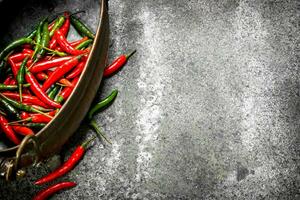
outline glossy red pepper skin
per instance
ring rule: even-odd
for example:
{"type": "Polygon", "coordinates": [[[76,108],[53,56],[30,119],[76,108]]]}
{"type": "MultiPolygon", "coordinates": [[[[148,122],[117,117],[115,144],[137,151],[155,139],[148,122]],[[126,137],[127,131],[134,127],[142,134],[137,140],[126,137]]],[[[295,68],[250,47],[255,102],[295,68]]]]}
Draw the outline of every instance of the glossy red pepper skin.
{"type": "Polygon", "coordinates": [[[17,66],[13,60],[12,61],[11,57],[8,57],[8,62],[11,67],[13,75],[15,76],[13,77],[16,77],[19,70],[20,66],[17,66]]]}
{"type": "Polygon", "coordinates": [[[65,23],[63,25],[60,29],[61,33],[66,37],[68,33],[70,26],[70,13],[68,12],[64,12],[65,19],[65,23]]]}
{"type": "Polygon", "coordinates": [[[51,181],[57,178],[62,176],[74,168],[74,167],[79,161],[83,156],[85,152],[85,148],[82,147],[82,146],[78,146],[80,147],[77,147],[68,160],[60,167],[51,173],[40,179],[35,182],[36,185],[40,185],[51,181]]]}
{"type": "Polygon", "coordinates": [[[133,51],[129,54],[127,55],[123,54],[121,55],[116,59],[111,63],[113,64],[111,64],[104,69],[103,75],[104,77],[108,77],[115,73],[116,72],[123,66],[125,65],[129,57],[130,57],[137,51],[135,50],[133,51]]]}
{"type": "Polygon", "coordinates": [[[14,131],[18,134],[25,136],[30,135],[34,135],[34,131],[33,130],[29,128],[24,126],[13,125],[11,126],[14,131]]]}
{"type": "Polygon", "coordinates": [[[22,52],[23,53],[19,53],[11,55],[10,58],[14,63],[22,62],[27,56],[31,56],[31,54],[30,53],[26,53],[22,52]]]}
{"type": "Polygon", "coordinates": [[[61,91],[57,100],[57,102],[61,102],[66,100],[69,97],[76,85],[79,80],[79,77],[77,77],[73,79],[72,82],[73,87],[66,87],[61,91]]]}
{"type": "Polygon", "coordinates": [[[31,73],[27,70],[26,69],[25,77],[26,81],[31,84],[30,87],[31,91],[43,102],[48,105],[57,108],[61,108],[61,105],[57,103],[50,99],[40,87],[39,83],[38,82],[35,78],[32,73],[31,73]]]}
{"type": "Polygon", "coordinates": [[[57,192],[63,189],[74,187],[76,186],[76,183],[72,182],[59,182],[61,183],[57,183],[53,185],[52,185],[41,191],[32,199],[35,200],[45,200],[52,195],[57,192]]]}
{"type": "Polygon", "coordinates": [[[61,57],[50,60],[42,61],[38,62],[31,67],[30,72],[35,73],[41,72],[48,69],[64,64],[65,62],[75,57],[70,56],[67,56],[65,57],[61,57]]]}
{"type": "Polygon", "coordinates": [[[3,84],[8,85],[9,85],[12,79],[12,76],[9,76],[4,80],[3,84]]]}
{"type": "Polygon", "coordinates": [[[67,40],[63,34],[58,30],[56,31],[55,32],[54,37],[56,38],[57,42],[63,51],[72,55],[80,55],[88,52],[88,50],[79,50],[72,47],[67,40]]]}
{"type": "Polygon", "coordinates": [[[46,80],[48,77],[48,75],[43,72],[39,72],[41,73],[37,73],[35,76],[37,80],[42,81],[46,80]]]}
{"type": "Polygon", "coordinates": [[[70,42],[70,45],[75,48],[77,46],[83,42],[89,39],[88,38],[86,35],[85,37],[81,38],[81,39],[76,41],[70,42]]]}
{"type": "MultiPolygon", "coordinates": [[[[51,118],[41,114],[27,114],[29,113],[25,114],[21,113],[21,115],[20,115],[23,120],[29,119],[27,120],[34,123],[48,123],[53,119],[51,118]]],[[[48,112],[47,114],[51,116],[55,116],[55,115],[57,111],[56,110],[54,111],[48,112]]]]}
{"type": "MultiPolygon", "coordinates": [[[[51,107],[40,100],[36,97],[31,95],[23,94],[22,96],[23,100],[23,104],[24,103],[28,105],[33,105],[40,106],[44,108],[49,108],[51,107]]],[[[3,92],[2,94],[9,98],[13,99],[18,101],[20,98],[18,93],[8,92],[3,92]]]]}
{"type": "Polygon", "coordinates": [[[73,68],[75,69],[69,73],[66,77],[68,79],[72,79],[80,75],[84,68],[86,63],[86,61],[82,61],[75,67],[77,68],[73,68]]]}
{"type": "Polygon", "coordinates": [[[4,116],[0,114],[0,127],[2,131],[6,134],[7,138],[11,141],[16,145],[20,144],[20,140],[16,137],[15,133],[12,128],[8,123],[8,121],[4,116]]]}
{"type": "Polygon", "coordinates": [[[49,77],[44,83],[42,87],[42,91],[45,91],[50,88],[50,86],[60,79],[74,67],[78,64],[81,57],[82,56],[78,56],[74,57],[58,67],[57,67],[49,77]]]}

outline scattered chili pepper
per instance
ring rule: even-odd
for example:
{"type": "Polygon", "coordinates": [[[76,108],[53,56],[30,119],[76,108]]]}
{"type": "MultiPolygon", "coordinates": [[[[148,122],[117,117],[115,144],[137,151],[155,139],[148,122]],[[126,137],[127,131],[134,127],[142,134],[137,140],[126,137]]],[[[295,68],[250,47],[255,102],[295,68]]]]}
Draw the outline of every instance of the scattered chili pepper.
{"type": "Polygon", "coordinates": [[[68,72],[74,67],[78,64],[79,61],[82,56],[76,56],[66,62],[55,69],[55,70],[44,83],[42,87],[42,91],[45,91],[53,84],[68,72]]]}
{"type": "Polygon", "coordinates": [[[20,144],[20,141],[16,136],[11,126],[7,124],[9,123],[8,122],[7,120],[4,116],[0,114],[0,126],[4,133],[6,134],[7,138],[15,144],[17,145],[20,144]]]}
{"type": "Polygon", "coordinates": [[[104,69],[103,77],[107,77],[111,75],[117,71],[123,66],[124,66],[129,58],[130,57],[137,51],[135,50],[133,51],[129,54],[123,54],[121,55],[116,59],[111,63],[113,64],[111,64],[104,69]]]}
{"type": "Polygon", "coordinates": [[[79,50],[72,47],[67,40],[63,34],[58,30],[56,31],[55,32],[54,37],[56,38],[57,42],[62,49],[63,50],[68,53],[72,55],[79,55],[89,52],[85,50],[79,50]]]}
{"type": "Polygon", "coordinates": [[[96,113],[111,103],[116,97],[118,93],[118,90],[114,89],[111,93],[111,94],[101,101],[91,108],[88,113],[88,119],[91,120],[95,113],[96,113]]]}
{"type": "Polygon", "coordinates": [[[74,168],[74,167],[81,159],[83,157],[87,147],[96,137],[95,136],[87,140],[75,149],[75,150],[72,154],[68,159],[63,165],[54,171],[47,175],[41,178],[35,182],[36,185],[40,185],[46,183],[55,179],[62,176],[74,168]]]}
{"type": "Polygon", "coordinates": [[[96,38],[95,37],[93,32],[82,22],[77,18],[72,15],[70,18],[70,20],[72,24],[79,33],[80,34],[83,36],[86,36],[92,39],[96,38]]]}
{"type": "Polygon", "coordinates": [[[33,44],[33,40],[29,38],[23,37],[25,38],[20,38],[11,43],[2,50],[0,54],[0,61],[2,61],[9,53],[10,52],[17,47],[18,47],[24,44],[33,44]]]}
{"type": "Polygon", "coordinates": [[[22,63],[20,68],[17,74],[17,77],[16,77],[18,85],[19,91],[20,102],[22,102],[22,85],[24,84],[25,78],[24,79],[25,74],[25,70],[27,62],[29,57],[27,56],[22,63]]]}
{"type": "Polygon", "coordinates": [[[72,188],[70,187],[75,187],[76,185],[76,183],[72,182],[59,182],[61,183],[57,183],[53,185],[52,185],[41,191],[32,199],[35,200],[45,200],[52,195],[57,192],[63,189],[72,188]]]}
{"type": "Polygon", "coordinates": [[[43,91],[40,87],[38,82],[32,74],[26,68],[25,77],[26,81],[31,84],[30,87],[31,91],[43,102],[50,106],[57,108],[61,108],[61,105],[51,100],[43,91]]]}

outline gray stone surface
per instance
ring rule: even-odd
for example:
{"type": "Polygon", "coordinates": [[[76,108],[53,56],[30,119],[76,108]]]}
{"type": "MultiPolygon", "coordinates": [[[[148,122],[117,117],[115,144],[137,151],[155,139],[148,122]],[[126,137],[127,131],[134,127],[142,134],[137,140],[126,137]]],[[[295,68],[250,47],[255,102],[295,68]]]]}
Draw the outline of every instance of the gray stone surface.
{"type": "MultiPolygon", "coordinates": [[[[76,188],[55,195],[52,199],[291,199],[300,199],[299,150],[299,14],[296,1],[236,1],[232,0],[218,1],[203,0],[177,1],[167,0],[163,1],[111,0],[109,6],[111,36],[110,61],[121,53],[137,48],[137,53],[119,73],[103,82],[98,98],[106,96],[115,87],[120,92],[114,104],[95,118],[113,142],[112,146],[104,146],[97,141],[78,166],[62,180],[73,180],[79,184],[76,188]]],[[[0,183],[0,199],[29,199],[39,188],[31,187],[33,178],[49,171],[48,167],[43,166],[31,170],[31,176],[16,183],[0,183]]],[[[86,136],[93,133],[83,124],[65,147],[62,155],[66,157],[86,136]]]]}

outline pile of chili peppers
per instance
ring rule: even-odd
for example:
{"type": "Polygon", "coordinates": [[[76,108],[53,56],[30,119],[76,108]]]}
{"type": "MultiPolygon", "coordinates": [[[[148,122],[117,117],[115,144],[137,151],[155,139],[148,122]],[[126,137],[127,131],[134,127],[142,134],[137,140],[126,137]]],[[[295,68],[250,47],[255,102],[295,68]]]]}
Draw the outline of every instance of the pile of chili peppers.
{"type": "MultiPolygon", "coordinates": [[[[68,12],[64,12],[63,16],[59,16],[54,20],[49,22],[48,18],[42,19],[34,30],[26,36],[18,39],[6,46],[0,53],[0,132],[5,133],[6,137],[15,145],[20,144],[22,137],[36,133],[52,120],[74,89],[85,66],[94,37],[93,33],[86,25],[73,15],[68,12]],[[71,24],[83,38],[71,42],[67,40],[68,34],[71,24]]],[[[89,143],[97,137],[93,137],[78,146],[68,160],[60,167],[53,172],[41,178],[34,183],[40,185],[54,180],[62,176],[71,170],[80,161],[84,154],[89,143]]],[[[100,137],[104,138],[107,142],[111,143],[101,131],[92,116],[108,105],[116,98],[118,91],[114,89],[111,94],[103,100],[92,107],[86,117],[90,125],[100,137]]],[[[108,77],[117,72],[136,51],[130,53],[121,55],[108,66],[104,70],[103,76],[108,77]]],[[[75,182],[60,182],[43,190],[36,195],[33,199],[44,199],[56,192],[62,189],[76,186],[75,182]]]]}

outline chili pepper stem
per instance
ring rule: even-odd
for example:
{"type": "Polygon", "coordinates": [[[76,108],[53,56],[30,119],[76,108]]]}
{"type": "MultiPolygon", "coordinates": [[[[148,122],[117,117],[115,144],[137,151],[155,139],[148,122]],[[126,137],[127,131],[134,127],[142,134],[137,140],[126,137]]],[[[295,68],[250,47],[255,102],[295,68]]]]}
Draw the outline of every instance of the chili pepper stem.
{"type": "Polygon", "coordinates": [[[81,145],[85,150],[89,144],[97,138],[97,136],[95,136],[83,142],[81,145]]]}
{"type": "Polygon", "coordinates": [[[127,54],[125,54],[126,60],[127,60],[133,55],[136,53],[136,50],[133,50],[131,53],[127,54]]]}
{"type": "Polygon", "coordinates": [[[52,119],[54,117],[49,115],[48,114],[41,111],[37,109],[34,109],[34,111],[38,113],[43,115],[52,119]]]}
{"type": "Polygon", "coordinates": [[[22,84],[19,84],[18,88],[19,86],[19,93],[20,101],[22,104],[22,84]]]}
{"type": "Polygon", "coordinates": [[[55,54],[60,55],[65,55],[65,53],[63,52],[58,51],[54,50],[51,49],[43,46],[35,42],[32,43],[34,44],[41,47],[42,48],[55,54]]]}
{"type": "Polygon", "coordinates": [[[16,124],[22,122],[30,121],[32,119],[30,118],[25,118],[27,119],[23,119],[15,121],[9,122],[8,125],[16,124]]]}
{"type": "Polygon", "coordinates": [[[112,145],[112,142],[106,137],[104,133],[102,133],[102,132],[94,119],[90,120],[90,123],[89,123],[91,127],[93,127],[95,131],[98,135],[100,138],[104,138],[108,143],[112,145]]]}

